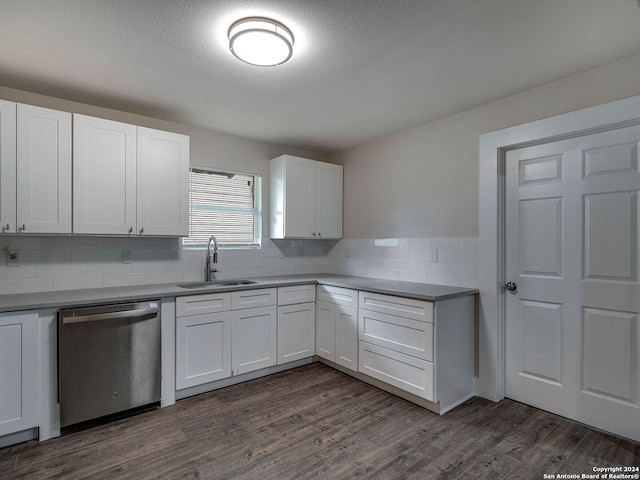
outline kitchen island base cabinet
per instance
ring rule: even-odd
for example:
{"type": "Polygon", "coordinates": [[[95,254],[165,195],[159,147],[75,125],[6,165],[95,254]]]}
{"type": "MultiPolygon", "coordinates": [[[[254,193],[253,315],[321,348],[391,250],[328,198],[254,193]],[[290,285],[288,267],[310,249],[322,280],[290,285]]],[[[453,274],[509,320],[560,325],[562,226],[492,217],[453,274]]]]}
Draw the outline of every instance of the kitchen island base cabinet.
{"type": "Polygon", "coordinates": [[[37,312],[32,311],[0,314],[0,445],[4,444],[1,437],[37,427],[39,423],[40,378],[39,371],[40,354],[39,349],[39,324],[37,312]]]}

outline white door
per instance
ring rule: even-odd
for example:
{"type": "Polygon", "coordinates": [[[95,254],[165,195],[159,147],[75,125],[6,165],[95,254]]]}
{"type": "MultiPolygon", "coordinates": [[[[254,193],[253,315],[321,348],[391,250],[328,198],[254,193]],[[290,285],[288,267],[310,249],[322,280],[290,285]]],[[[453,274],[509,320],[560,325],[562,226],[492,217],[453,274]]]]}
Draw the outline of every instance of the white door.
{"type": "Polygon", "coordinates": [[[16,103],[0,100],[0,232],[4,233],[16,231],[16,103]]]}
{"type": "Polygon", "coordinates": [[[137,127],[138,148],[137,153],[137,231],[138,235],[188,236],[188,205],[189,149],[189,136],[147,128],[137,127]]]}
{"type": "Polygon", "coordinates": [[[71,234],[72,189],[71,113],[27,105],[18,104],[17,109],[17,220],[19,233],[50,233],[71,234]]]}
{"type": "Polygon", "coordinates": [[[74,114],[73,161],[73,233],[118,235],[135,234],[136,224],[136,126],[114,121],[74,114]]]}
{"type": "Polygon", "coordinates": [[[617,130],[519,149],[506,153],[506,278],[510,283],[506,297],[506,396],[551,412],[636,440],[640,440],[640,330],[638,326],[640,298],[638,246],[639,242],[640,180],[638,152],[640,126],[617,130]]]}

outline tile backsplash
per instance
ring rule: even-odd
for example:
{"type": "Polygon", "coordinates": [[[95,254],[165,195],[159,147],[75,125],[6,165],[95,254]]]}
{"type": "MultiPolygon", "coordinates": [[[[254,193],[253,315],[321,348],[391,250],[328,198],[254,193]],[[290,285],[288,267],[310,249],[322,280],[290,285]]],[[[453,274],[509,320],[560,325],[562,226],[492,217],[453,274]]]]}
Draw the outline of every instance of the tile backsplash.
{"type": "MultiPolygon", "coordinates": [[[[0,294],[43,292],[84,288],[94,288],[197,281],[204,279],[205,250],[183,250],[179,239],[152,238],[61,237],[8,237],[0,237],[0,294]],[[20,266],[7,266],[10,245],[20,252],[20,266]]],[[[330,273],[363,276],[386,279],[473,287],[477,287],[478,238],[415,238],[322,240],[264,240],[261,249],[219,250],[218,279],[295,274],[330,273]]]]}

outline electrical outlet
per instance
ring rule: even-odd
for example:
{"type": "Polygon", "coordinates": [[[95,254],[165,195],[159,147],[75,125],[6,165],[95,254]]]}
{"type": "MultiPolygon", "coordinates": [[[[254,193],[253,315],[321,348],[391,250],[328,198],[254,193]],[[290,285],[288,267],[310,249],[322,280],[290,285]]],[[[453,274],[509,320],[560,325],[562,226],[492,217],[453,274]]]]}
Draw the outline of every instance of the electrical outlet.
{"type": "Polygon", "coordinates": [[[125,264],[131,264],[132,262],[132,258],[131,251],[129,250],[122,250],[121,255],[122,253],[122,263],[125,264]]]}
{"type": "Polygon", "coordinates": [[[437,262],[437,257],[438,257],[437,253],[437,249],[433,248],[434,249],[430,249],[429,254],[428,261],[431,262],[437,262]]]}
{"type": "Polygon", "coordinates": [[[21,251],[16,249],[10,248],[7,255],[7,266],[10,267],[17,267],[21,266],[21,251]]]}

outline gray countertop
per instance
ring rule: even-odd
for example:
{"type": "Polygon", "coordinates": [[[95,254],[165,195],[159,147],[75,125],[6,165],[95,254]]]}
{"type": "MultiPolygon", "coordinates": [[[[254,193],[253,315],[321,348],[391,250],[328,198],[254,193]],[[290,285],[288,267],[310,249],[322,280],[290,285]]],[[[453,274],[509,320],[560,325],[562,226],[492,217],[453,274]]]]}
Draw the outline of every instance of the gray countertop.
{"type": "Polygon", "coordinates": [[[389,294],[430,301],[439,301],[478,293],[478,289],[375,279],[342,275],[314,274],[312,275],[296,275],[250,278],[257,283],[249,285],[184,289],[175,284],[164,284],[94,289],[84,289],[52,292],[0,295],[0,312],[39,309],[56,308],[147,299],[157,299],[198,294],[283,286],[311,283],[315,283],[385,294],[389,294]]]}

